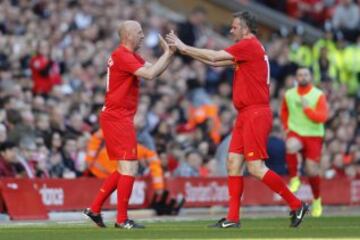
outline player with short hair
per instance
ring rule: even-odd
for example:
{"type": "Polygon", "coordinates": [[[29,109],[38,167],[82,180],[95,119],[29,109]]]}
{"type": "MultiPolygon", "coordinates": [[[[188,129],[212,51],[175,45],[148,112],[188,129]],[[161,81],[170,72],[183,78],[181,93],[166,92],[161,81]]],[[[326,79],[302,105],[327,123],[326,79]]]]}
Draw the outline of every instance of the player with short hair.
{"type": "Polygon", "coordinates": [[[291,209],[291,227],[297,227],[301,222],[308,209],[308,205],[300,201],[287,187],[284,181],[274,172],[267,168],[264,160],[268,159],[267,148],[267,141],[272,125],[272,112],[270,106],[269,84],[270,86],[269,62],[264,48],[260,42],[256,37],[256,22],[253,16],[248,12],[244,11],[234,15],[230,33],[231,33],[236,43],[226,49],[217,51],[208,49],[201,49],[189,46],[185,44],[173,33],[168,34],[166,38],[171,46],[176,46],[181,53],[192,57],[204,63],[214,66],[234,66],[235,70],[233,84],[233,102],[238,112],[238,115],[232,132],[232,136],[227,163],[228,171],[228,188],[230,197],[228,215],[211,226],[221,228],[240,227],[239,216],[240,203],[243,190],[243,172],[245,163],[251,175],[255,176],[285,200],[291,209]]]}
{"type": "MultiPolygon", "coordinates": [[[[111,193],[116,185],[117,187],[117,220],[114,227],[127,229],[136,228],[144,228],[144,226],[128,219],[127,212],[129,199],[131,195],[135,177],[138,170],[136,131],[134,125],[134,116],[136,112],[138,103],[139,81],[139,77],[150,80],[160,75],[167,67],[173,54],[173,50],[171,50],[165,40],[159,35],[160,44],[164,52],[155,64],[146,63],[136,52],[139,48],[144,38],[144,34],[141,26],[138,22],[129,20],[122,23],[118,31],[120,38],[120,45],[111,55],[108,61],[108,72],[106,86],[106,93],[105,102],[100,117],[100,125],[104,136],[106,149],[110,160],[118,161],[117,170],[108,177],[104,182],[94,202],[101,205],[111,193]]],[[[96,211],[94,206],[88,209],[83,212],[89,217],[100,227],[105,227],[100,212],[96,211]]]]}
{"type": "Polygon", "coordinates": [[[311,212],[312,216],[317,217],[322,216],[322,207],[320,195],[320,163],[323,139],[325,133],[324,124],[328,117],[328,106],[325,95],[321,90],[312,85],[312,76],[310,70],[305,67],[300,67],[296,73],[297,86],[286,91],[285,96],[282,102],[281,111],[281,118],[283,126],[287,133],[286,148],[286,158],[289,174],[291,178],[289,187],[292,192],[298,191],[301,183],[298,173],[298,155],[302,155],[305,160],[305,172],[308,177],[314,199],[312,205],[311,212]]]}

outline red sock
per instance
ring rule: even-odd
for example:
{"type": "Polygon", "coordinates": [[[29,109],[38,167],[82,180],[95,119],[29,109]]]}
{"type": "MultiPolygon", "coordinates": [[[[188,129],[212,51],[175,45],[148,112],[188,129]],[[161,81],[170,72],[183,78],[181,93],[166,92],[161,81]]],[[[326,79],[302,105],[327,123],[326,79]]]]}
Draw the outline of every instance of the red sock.
{"type": "Polygon", "coordinates": [[[297,154],[292,154],[286,153],[286,160],[288,171],[290,177],[294,177],[297,176],[297,171],[298,165],[297,154]]]}
{"type": "Polygon", "coordinates": [[[241,176],[229,176],[228,179],[229,202],[229,208],[227,218],[227,220],[234,222],[239,222],[239,214],[241,198],[243,191],[243,177],[241,176]]]}
{"type": "Polygon", "coordinates": [[[301,207],[301,201],[289,190],[284,182],[279,175],[278,175],[274,172],[270,170],[268,170],[264,176],[262,180],[267,186],[275,192],[279,194],[288,204],[291,209],[291,210],[295,210],[301,207]]]}
{"type": "Polygon", "coordinates": [[[119,178],[117,188],[117,223],[124,223],[128,218],[127,214],[129,199],[131,195],[135,178],[134,176],[125,175],[121,175],[119,178]]]}
{"type": "Polygon", "coordinates": [[[100,213],[102,206],[105,201],[114,190],[116,189],[119,177],[120,177],[120,175],[117,170],[111,174],[111,175],[106,178],[90,208],[92,212],[96,213],[100,213]]]}
{"type": "Polygon", "coordinates": [[[314,199],[318,199],[320,196],[320,176],[316,176],[314,177],[309,177],[309,182],[311,186],[312,191],[314,199]]]}

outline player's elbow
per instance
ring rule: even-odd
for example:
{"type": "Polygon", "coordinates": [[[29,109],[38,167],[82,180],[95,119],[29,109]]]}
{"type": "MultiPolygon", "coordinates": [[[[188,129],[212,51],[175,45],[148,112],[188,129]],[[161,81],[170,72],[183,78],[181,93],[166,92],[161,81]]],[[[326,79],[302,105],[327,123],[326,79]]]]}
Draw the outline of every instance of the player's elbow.
{"type": "Polygon", "coordinates": [[[135,72],[135,74],[136,76],[146,80],[151,80],[155,78],[156,76],[156,74],[153,68],[153,67],[144,67],[135,72]]]}
{"type": "Polygon", "coordinates": [[[146,72],[148,73],[143,74],[142,78],[148,81],[151,81],[152,80],[156,77],[154,73],[152,72],[146,72]]]}
{"type": "Polygon", "coordinates": [[[321,123],[325,123],[328,119],[328,116],[326,115],[322,116],[321,115],[320,119],[319,119],[321,123]]]}

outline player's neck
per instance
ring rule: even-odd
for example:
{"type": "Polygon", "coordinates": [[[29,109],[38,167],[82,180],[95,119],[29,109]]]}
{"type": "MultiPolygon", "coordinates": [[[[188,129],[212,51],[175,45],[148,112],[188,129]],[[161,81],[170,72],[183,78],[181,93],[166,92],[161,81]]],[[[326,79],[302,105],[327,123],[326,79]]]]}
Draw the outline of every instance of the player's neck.
{"type": "Polygon", "coordinates": [[[133,45],[125,42],[122,42],[121,45],[122,46],[128,50],[128,51],[133,52],[134,52],[134,47],[132,46],[133,45]]]}
{"type": "Polygon", "coordinates": [[[242,38],[245,39],[249,39],[254,37],[255,35],[251,33],[247,34],[242,38]]]}
{"type": "Polygon", "coordinates": [[[300,95],[304,95],[308,93],[312,88],[313,87],[311,83],[308,84],[304,86],[300,86],[300,84],[297,89],[297,90],[300,95]]]}

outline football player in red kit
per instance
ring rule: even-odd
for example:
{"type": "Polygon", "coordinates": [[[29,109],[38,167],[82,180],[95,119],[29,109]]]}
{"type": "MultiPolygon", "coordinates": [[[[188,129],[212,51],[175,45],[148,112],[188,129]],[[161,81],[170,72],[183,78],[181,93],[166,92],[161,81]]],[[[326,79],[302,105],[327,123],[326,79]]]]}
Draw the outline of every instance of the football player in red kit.
{"type": "Polygon", "coordinates": [[[139,48],[144,38],[142,27],[137,21],[125,21],[121,25],[118,31],[120,38],[120,44],[116,50],[112,53],[108,61],[105,104],[100,115],[100,126],[103,132],[107,152],[110,160],[118,161],[117,171],[111,174],[104,182],[99,192],[90,208],[84,210],[84,213],[100,227],[105,227],[100,212],[100,207],[110,194],[117,186],[117,220],[114,227],[127,229],[136,228],[144,228],[144,226],[129,219],[127,215],[128,204],[138,167],[137,154],[137,144],[136,133],[134,125],[134,116],[137,110],[139,89],[139,78],[152,79],[159,75],[165,70],[169,63],[173,52],[163,38],[159,35],[159,41],[164,52],[155,64],[146,63],[136,52],[139,48]]]}
{"type": "Polygon", "coordinates": [[[232,136],[227,163],[228,169],[228,189],[230,198],[229,203],[229,208],[227,217],[220,220],[215,224],[210,226],[221,228],[240,227],[239,214],[240,203],[243,190],[243,172],[245,163],[250,174],[256,177],[284,199],[291,209],[291,227],[297,227],[301,222],[305,214],[308,210],[308,205],[300,201],[288,188],[283,180],[274,172],[267,168],[264,161],[268,158],[267,149],[267,142],[268,136],[272,127],[272,112],[270,106],[269,86],[270,82],[269,65],[268,59],[264,48],[256,36],[256,25],[255,18],[247,11],[235,14],[230,31],[236,43],[226,49],[218,51],[207,49],[202,49],[196,48],[186,45],[173,33],[168,34],[166,38],[170,46],[175,46],[181,53],[192,57],[204,63],[214,66],[226,66],[231,65],[235,67],[233,83],[233,103],[238,112],[237,118],[232,132],[232,136]]]}

